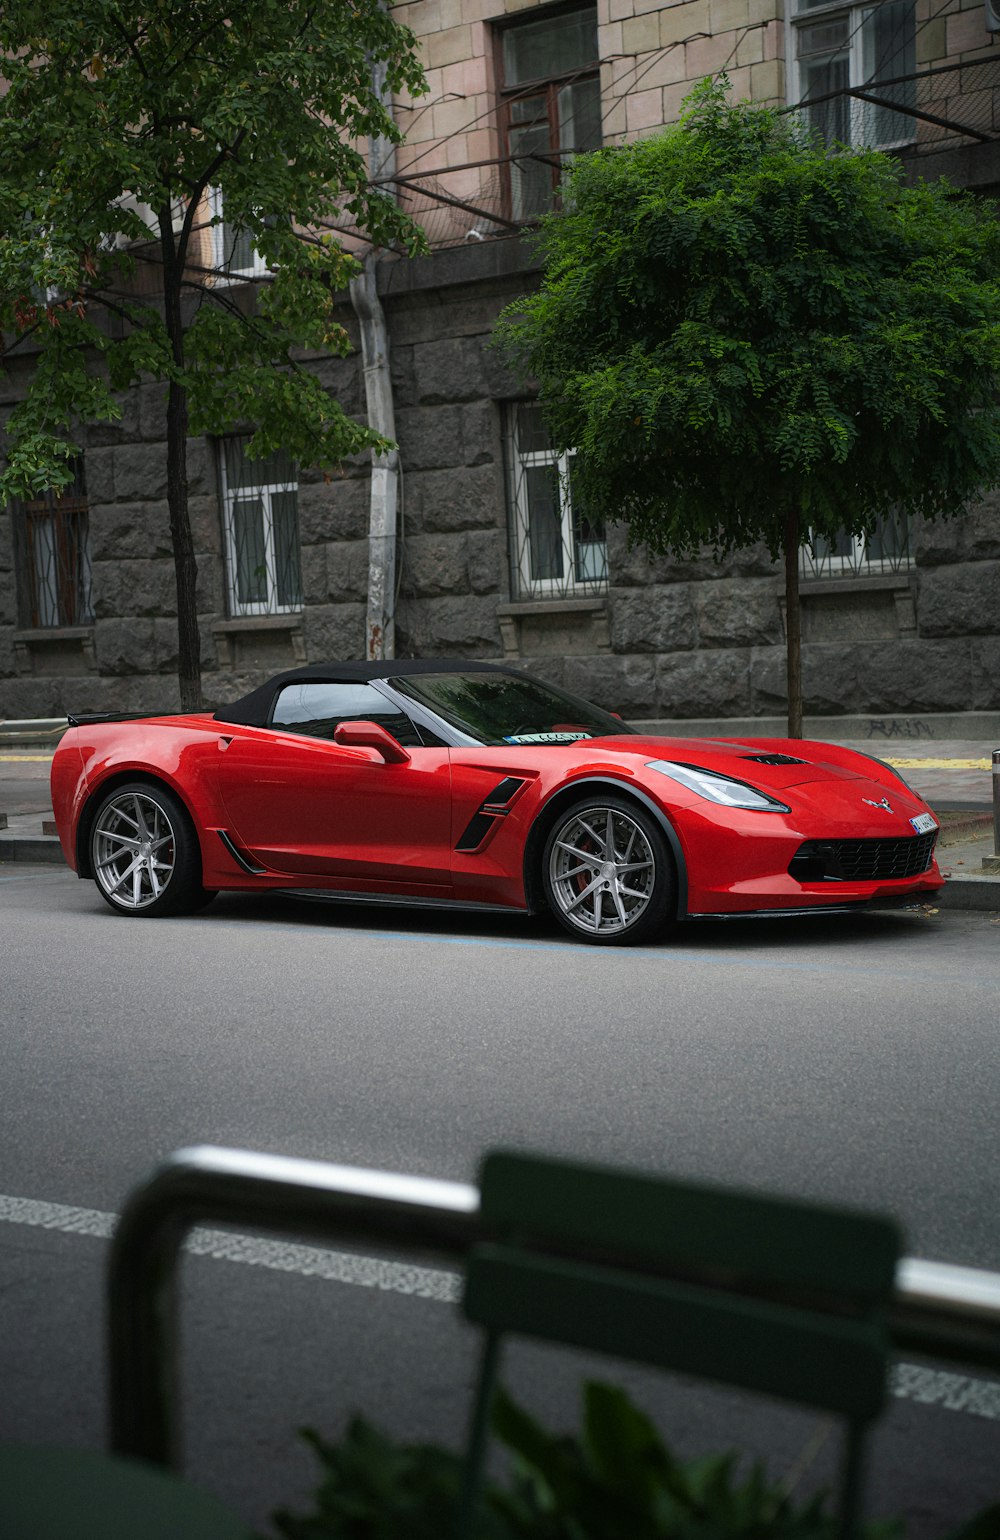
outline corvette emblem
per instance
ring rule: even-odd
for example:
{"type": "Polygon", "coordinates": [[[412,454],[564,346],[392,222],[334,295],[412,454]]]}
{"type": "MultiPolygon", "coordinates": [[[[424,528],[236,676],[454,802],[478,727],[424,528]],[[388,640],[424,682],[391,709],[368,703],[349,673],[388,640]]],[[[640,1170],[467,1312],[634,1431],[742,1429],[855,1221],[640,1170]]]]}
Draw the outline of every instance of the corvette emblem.
{"type": "Polygon", "coordinates": [[[893,810],[887,798],[884,798],[879,801],[863,798],[862,801],[867,805],[884,810],[891,813],[893,810]]]}

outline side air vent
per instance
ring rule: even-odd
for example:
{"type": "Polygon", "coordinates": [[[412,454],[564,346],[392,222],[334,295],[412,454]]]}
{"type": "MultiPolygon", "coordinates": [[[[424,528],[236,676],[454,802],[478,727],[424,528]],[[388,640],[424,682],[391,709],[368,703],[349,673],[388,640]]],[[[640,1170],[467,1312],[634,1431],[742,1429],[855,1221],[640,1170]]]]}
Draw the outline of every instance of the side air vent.
{"type": "Polygon", "coordinates": [[[249,855],[240,850],[230,836],[225,830],[219,829],[218,834],[223,845],[236,863],[242,870],[252,875],[263,875],[266,869],[258,864],[253,863],[249,855]]]}
{"type": "Polygon", "coordinates": [[[470,852],[479,848],[500,819],[505,817],[515,796],[525,783],[522,779],[515,777],[505,777],[484,799],[466,827],[455,846],[457,852],[470,852]]]}
{"type": "Polygon", "coordinates": [[[508,805],[516,792],[524,783],[521,779],[514,777],[505,777],[494,789],[482,804],[483,809],[487,811],[506,812],[508,805]]]}
{"type": "Polygon", "coordinates": [[[780,753],[762,753],[741,756],[746,760],[766,765],[773,766],[804,764],[809,762],[796,757],[780,753]]]}
{"type": "Polygon", "coordinates": [[[483,812],[477,812],[467,825],[455,847],[456,851],[469,852],[478,848],[495,825],[496,818],[483,812]]]}

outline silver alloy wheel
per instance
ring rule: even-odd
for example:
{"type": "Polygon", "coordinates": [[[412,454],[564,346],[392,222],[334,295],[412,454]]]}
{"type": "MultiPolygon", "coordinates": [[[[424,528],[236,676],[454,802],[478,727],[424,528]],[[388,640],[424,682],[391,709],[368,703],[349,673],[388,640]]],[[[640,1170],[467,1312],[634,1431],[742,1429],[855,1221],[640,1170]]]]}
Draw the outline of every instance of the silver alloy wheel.
{"type": "Polygon", "coordinates": [[[176,857],[175,834],[166,812],[155,799],[134,790],[128,790],[110,800],[102,809],[92,835],[93,869],[97,881],[114,906],[135,911],[148,907],[162,895],[173,874],[176,857]]]}
{"type": "Polygon", "coordinates": [[[574,813],[558,831],[553,841],[549,861],[549,881],[551,892],[563,915],[574,927],[588,934],[615,934],[631,929],[646,911],[654,895],[656,868],[654,852],[642,828],[630,815],[616,807],[591,806],[574,813]]]}

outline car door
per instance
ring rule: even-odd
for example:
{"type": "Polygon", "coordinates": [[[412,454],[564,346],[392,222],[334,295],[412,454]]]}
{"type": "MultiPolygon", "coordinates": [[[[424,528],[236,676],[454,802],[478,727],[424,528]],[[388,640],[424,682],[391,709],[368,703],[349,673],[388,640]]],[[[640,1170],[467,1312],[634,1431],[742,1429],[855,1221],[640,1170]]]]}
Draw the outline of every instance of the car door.
{"type": "Polygon", "coordinates": [[[401,711],[369,684],[297,683],[279,692],[269,728],[237,728],[221,735],[218,774],[221,797],[236,840],[268,869],[324,879],[324,886],[444,897],[450,895],[450,768],[447,748],[423,746],[418,730],[401,711]],[[348,748],[331,741],[340,721],[375,720],[407,748],[406,763],[387,763],[375,748],[348,748]]]}

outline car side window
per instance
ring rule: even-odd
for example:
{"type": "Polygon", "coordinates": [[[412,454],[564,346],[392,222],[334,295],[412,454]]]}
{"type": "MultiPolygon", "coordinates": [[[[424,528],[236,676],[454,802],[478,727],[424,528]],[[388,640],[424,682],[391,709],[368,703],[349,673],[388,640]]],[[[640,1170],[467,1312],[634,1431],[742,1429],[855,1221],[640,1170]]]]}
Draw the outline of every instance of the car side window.
{"type": "Polygon", "coordinates": [[[359,720],[374,720],[404,747],[421,746],[424,741],[411,719],[370,685],[355,683],[316,682],[287,685],[278,693],[269,726],[313,737],[332,740],[337,724],[359,720]]]}

